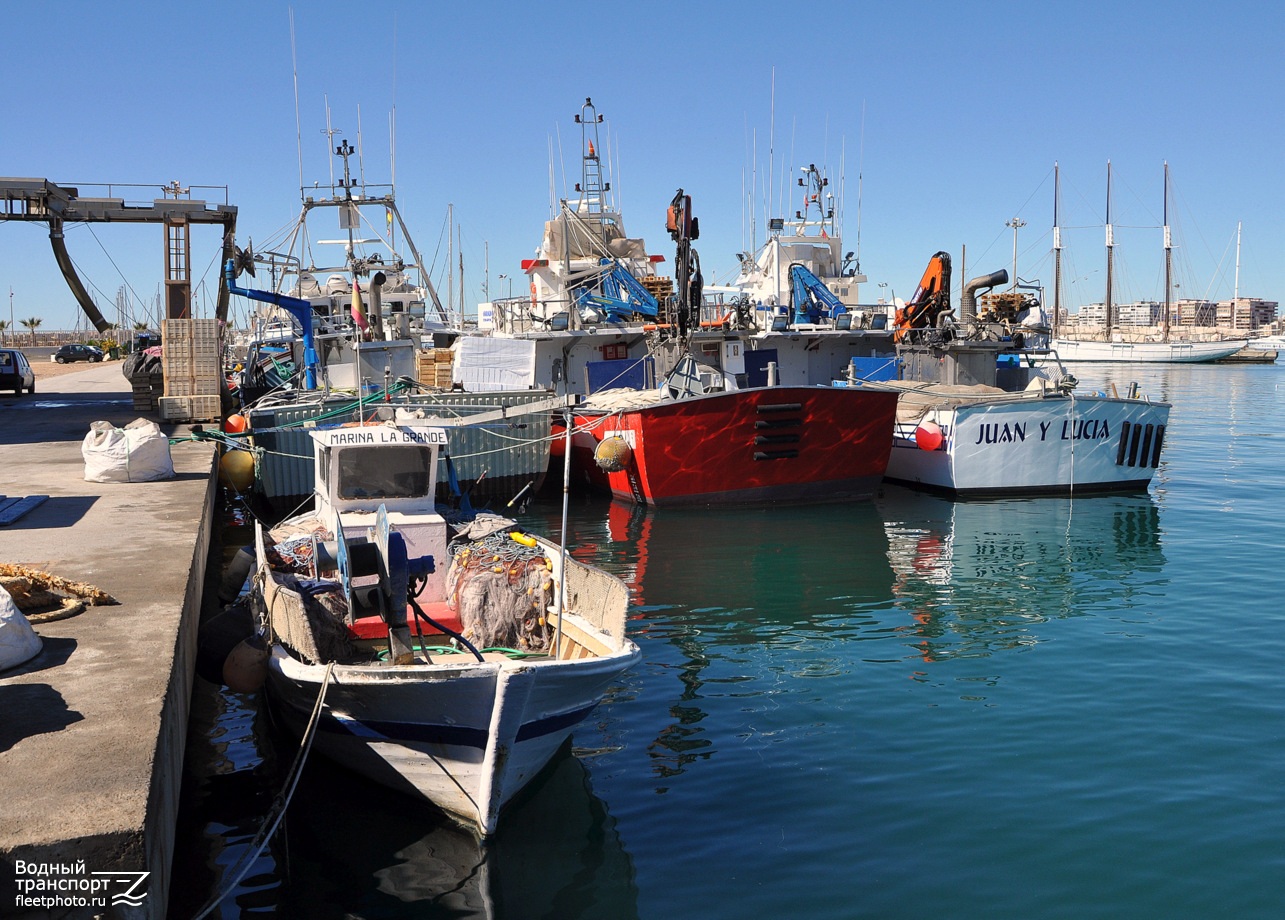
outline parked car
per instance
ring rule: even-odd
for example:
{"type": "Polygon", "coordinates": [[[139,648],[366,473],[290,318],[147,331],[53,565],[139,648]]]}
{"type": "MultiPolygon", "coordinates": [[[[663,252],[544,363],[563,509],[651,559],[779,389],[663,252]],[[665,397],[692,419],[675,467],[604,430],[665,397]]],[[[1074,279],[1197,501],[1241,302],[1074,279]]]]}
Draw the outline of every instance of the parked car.
{"type": "Polygon", "coordinates": [[[35,375],[25,355],[20,350],[9,348],[0,348],[0,389],[12,389],[16,395],[22,395],[24,389],[30,393],[35,393],[35,375]]]}
{"type": "Polygon", "coordinates": [[[104,355],[103,351],[95,346],[77,343],[64,345],[55,353],[54,360],[58,363],[65,363],[79,361],[99,362],[103,360],[104,355]]]}

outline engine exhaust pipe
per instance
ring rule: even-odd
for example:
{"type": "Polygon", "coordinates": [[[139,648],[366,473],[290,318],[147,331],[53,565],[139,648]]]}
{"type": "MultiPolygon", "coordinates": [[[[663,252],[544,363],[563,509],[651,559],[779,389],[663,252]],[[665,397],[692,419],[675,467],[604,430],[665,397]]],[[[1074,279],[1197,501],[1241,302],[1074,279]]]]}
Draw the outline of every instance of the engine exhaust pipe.
{"type": "Polygon", "coordinates": [[[370,311],[372,338],[378,341],[383,341],[385,337],[382,307],[382,287],[386,281],[385,275],[381,272],[376,272],[372,277],[368,287],[371,303],[370,311]]]}
{"type": "Polygon", "coordinates": [[[976,293],[982,289],[989,290],[994,287],[1008,282],[1009,276],[1006,269],[1001,269],[988,275],[980,276],[970,280],[964,285],[960,299],[961,323],[967,323],[976,318],[976,293]]]}

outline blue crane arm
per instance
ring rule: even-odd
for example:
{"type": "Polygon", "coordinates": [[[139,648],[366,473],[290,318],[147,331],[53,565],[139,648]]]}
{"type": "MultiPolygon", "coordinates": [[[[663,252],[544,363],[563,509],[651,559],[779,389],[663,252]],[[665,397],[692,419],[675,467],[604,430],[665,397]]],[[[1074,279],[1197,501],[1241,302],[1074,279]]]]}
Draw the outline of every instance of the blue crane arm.
{"type": "Polygon", "coordinates": [[[319,361],[315,346],[312,305],[309,301],[274,292],[242,288],[236,285],[235,280],[236,274],[233,260],[229,259],[225,264],[224,272],[226,284],[229,293],[246,297],[252,300],[273,304],[286,310],[295,318],[300,321],[303,332],[304,365],[305,369],[305,388],[311,390],[316,388],[316,372],[319,361]]]}
{"type": "Polygon", "coordinates": [[[624,265],[604,259],[601,265],[612,267],[599,276],[600,292],[595,292],[588,283],[573,291],[577,305],[583,307],[592,306],[606,310],[608,319],[613,321],[630,319],[635,313],[653,320],[659,315],[660,308],[648,289],[644,288],[624,265]]]}
{"type": "Polygon", "coordinates": [[[832,319],[848,311],[844,304],[811,271],[801,264],[795,264],[790,267],[791,296],[795,322],[816,322],[823,314],[832,319]]]}

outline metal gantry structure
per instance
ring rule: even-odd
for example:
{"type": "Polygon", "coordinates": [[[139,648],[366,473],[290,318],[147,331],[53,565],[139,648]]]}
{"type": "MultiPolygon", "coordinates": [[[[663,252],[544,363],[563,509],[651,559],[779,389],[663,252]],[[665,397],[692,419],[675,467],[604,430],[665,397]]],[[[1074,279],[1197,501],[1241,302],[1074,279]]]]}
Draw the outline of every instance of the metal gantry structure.
{"type": "MultiPolygon", "coordinates": [[[[81,197],[78,188],[60,185],[42,178],[0,178],[0,220],[38,221],[47,223],[55,260],[87,318],[101,334],[111,328],[82,283],[66,248],[64,230],[67,223],[150,223],[163,225],[165,236],[165,306],[167,318],[190,318],[192,297],[190,228],[194,225],[222,225],[223,262],[233,254],[237,207],[228,203],[209,205],[206,201],[190,198],[191,187],[183,187],[176,181],[168,184],[139,186],[105,185],[109,193],[122,187],[160,189],[164,196],[147,203],[127,203],[123,197],[81,197]]],[[[221,274],[215,318],[226,321],[230,293],[221,274]]],[[[226,199],[226,187],[210,186],[206,189],[222,188],[226,199]]]]}

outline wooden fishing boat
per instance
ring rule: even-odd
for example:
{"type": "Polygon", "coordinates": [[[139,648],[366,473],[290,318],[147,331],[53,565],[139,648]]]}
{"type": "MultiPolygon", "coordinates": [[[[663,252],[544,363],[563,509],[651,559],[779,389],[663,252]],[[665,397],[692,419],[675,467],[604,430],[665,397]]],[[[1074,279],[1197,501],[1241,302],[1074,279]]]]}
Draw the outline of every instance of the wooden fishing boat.
{"type": "Polygon", "coordinates": [[[448,440],[445,428],[389,423],[314,431],[316,511],[287,520],[269,533],[256,526],[254,608],[271,641],[267,691],[275,714],[328,757],[384,785],[427,799],[484,838],[494,833],[504,805],[536,775],[640,653],[623,632],[629,592],[620,579],[572,560],[563,549],[495,515],[453,525],[433,507],[438,452],[448,440]]]}

